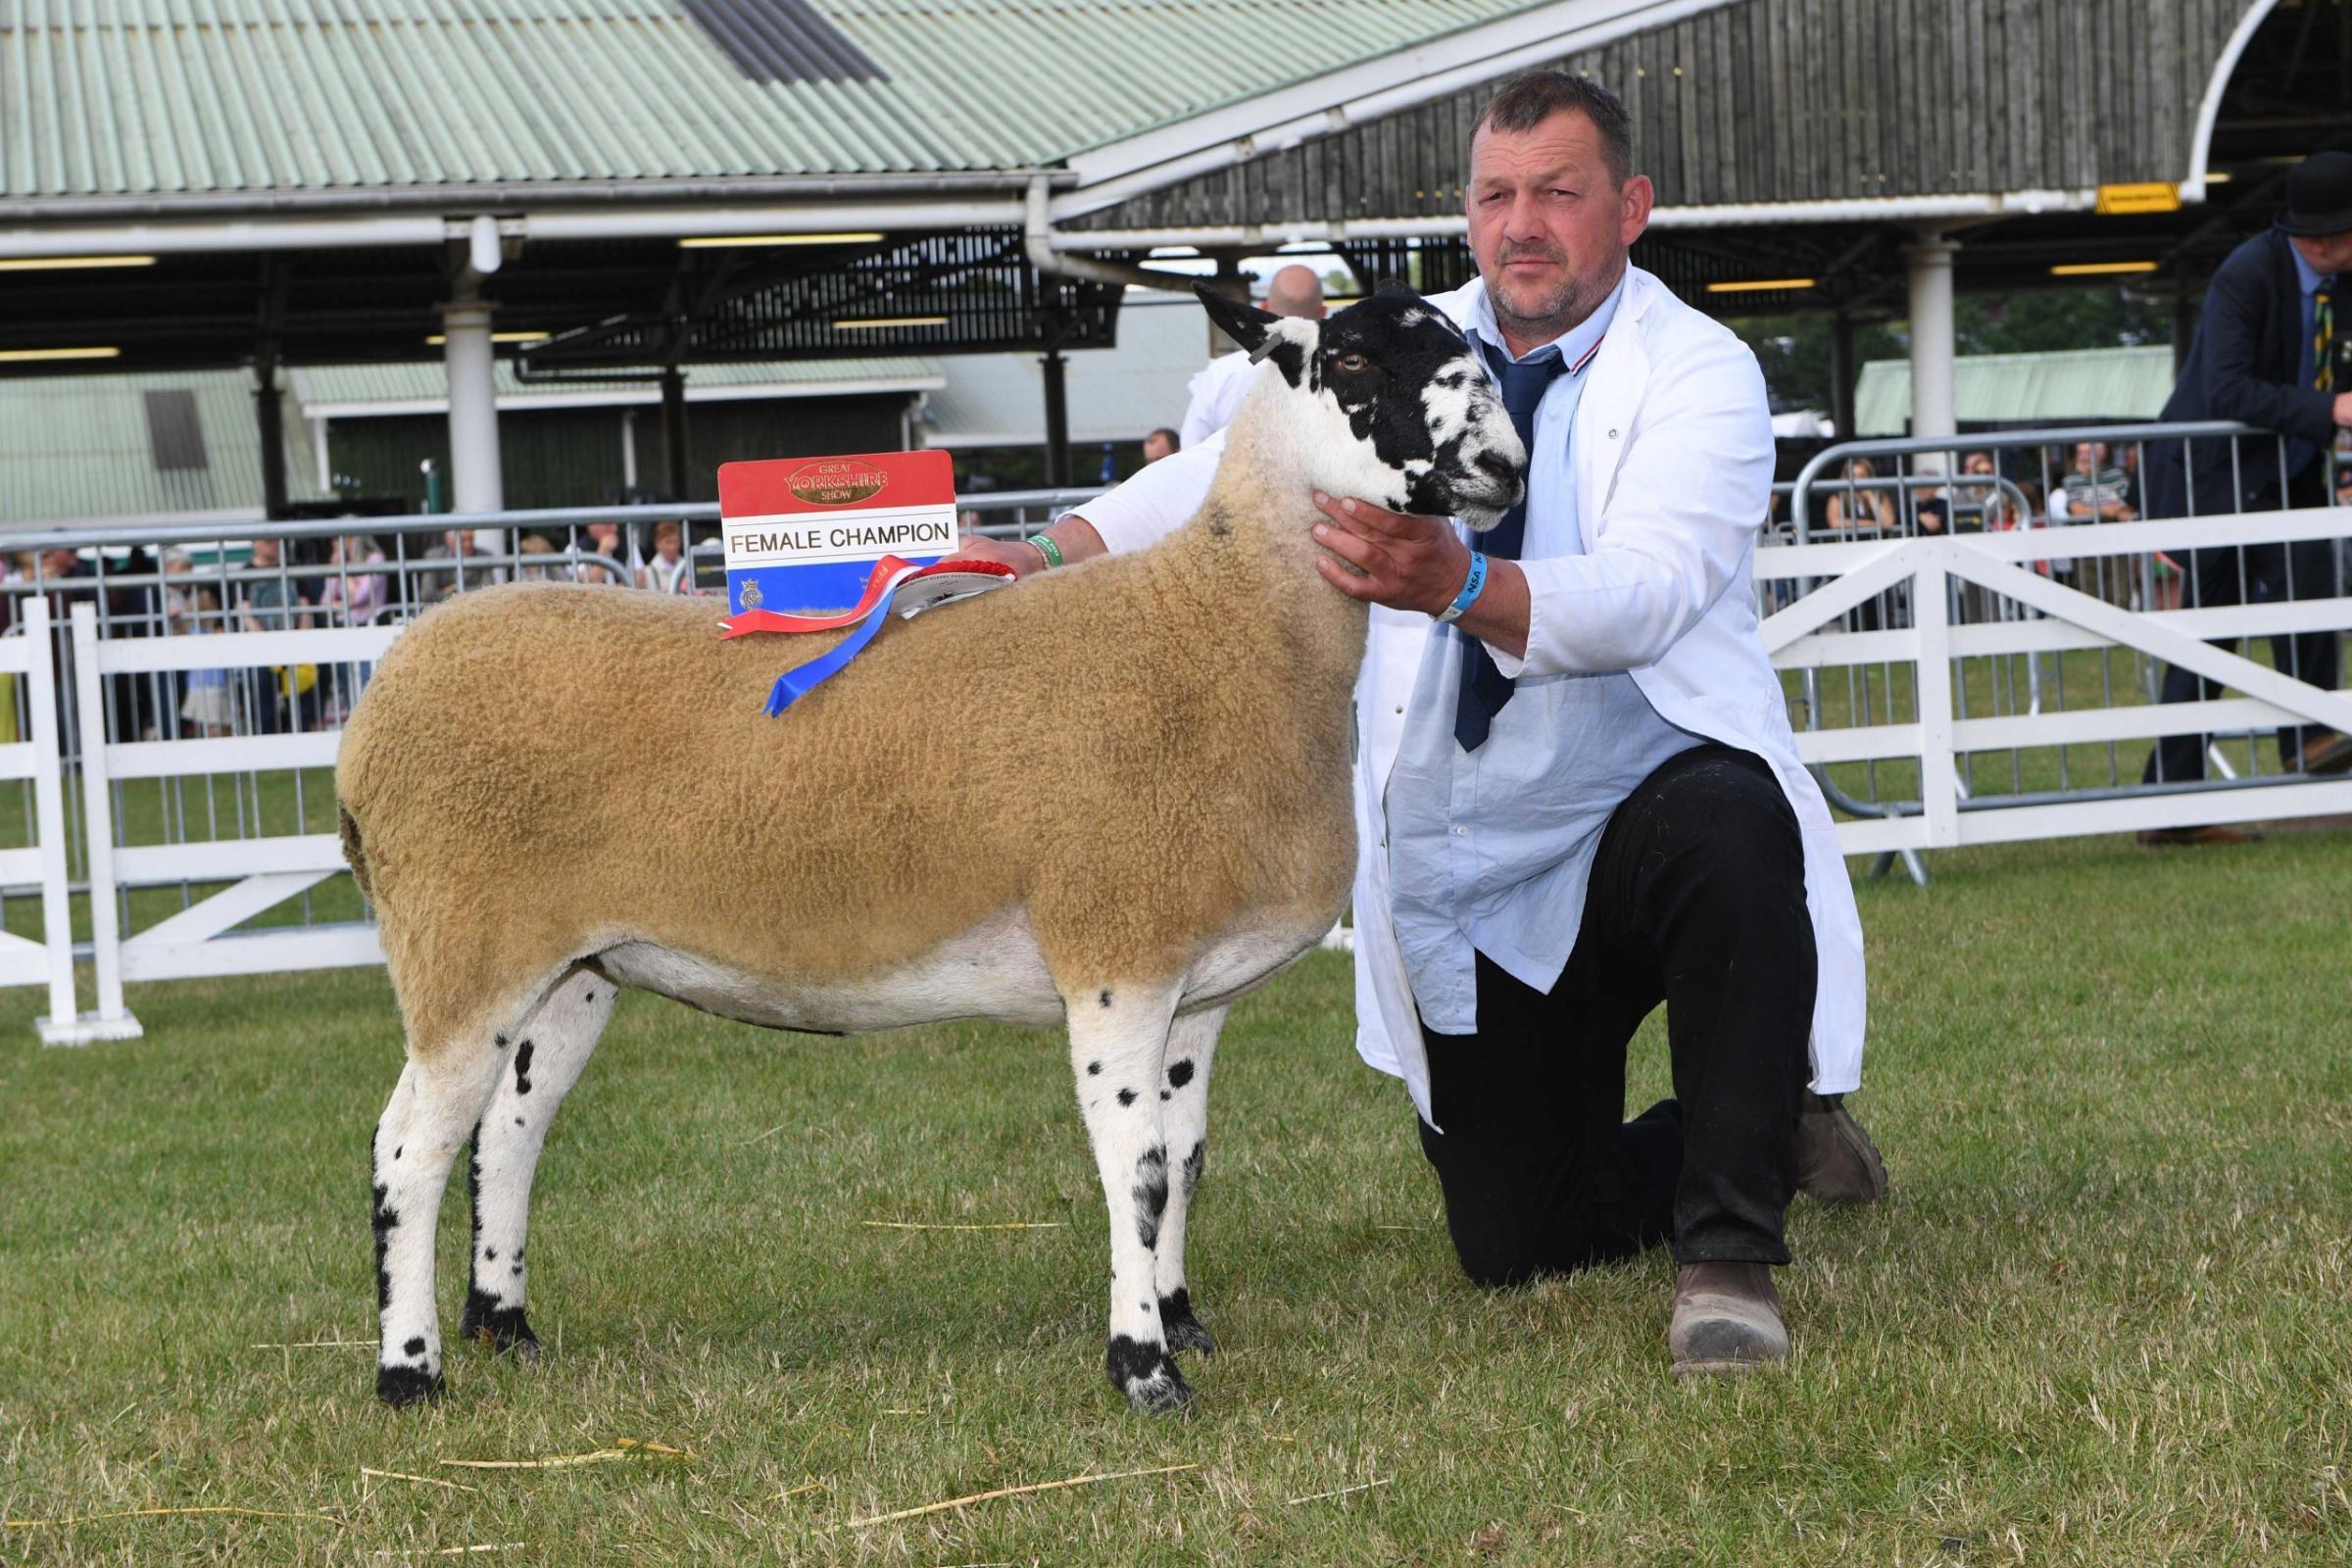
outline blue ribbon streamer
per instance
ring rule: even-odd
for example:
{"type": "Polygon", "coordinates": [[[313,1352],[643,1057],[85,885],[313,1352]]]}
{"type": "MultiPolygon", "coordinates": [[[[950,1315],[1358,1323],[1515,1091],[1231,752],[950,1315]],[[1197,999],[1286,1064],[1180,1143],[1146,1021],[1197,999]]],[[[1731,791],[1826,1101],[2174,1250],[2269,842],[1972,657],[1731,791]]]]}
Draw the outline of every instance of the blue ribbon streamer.
{"type": "Polygon", "coordinates": [[[765,708],[766,716],[778,716],[793,704],[846,666],[872,640],[889,612],[898,588],[895,584],[842,642],[816,659],[783,673],[775,683],[765,708]]]}

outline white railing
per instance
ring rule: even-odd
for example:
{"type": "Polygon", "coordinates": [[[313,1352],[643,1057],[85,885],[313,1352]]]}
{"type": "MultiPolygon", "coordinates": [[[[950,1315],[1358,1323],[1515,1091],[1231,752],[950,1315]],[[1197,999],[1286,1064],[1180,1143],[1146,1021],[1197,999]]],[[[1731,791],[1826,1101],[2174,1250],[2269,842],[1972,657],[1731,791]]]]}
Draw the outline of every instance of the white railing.
{"type": "MultiPolygon", "coordinates": [[[[2352,694],[2323,689],[2210,643],[2300,631],[2338,631],[2352,623],[2352,596],[2170,611],[2129,610],[2040,575],[2026,564],[2053,551],[2047,533],[2012,532],[1954,536],[1936,535],[1765,549],[1756,558],[1758,582],[1822,580],[1824,584],[1762,620],[1761,634],[1778,666],[1790,671],[1858,664],[1907,664],[1924,673],[1913,681],[1916,715],[1903,721],[1801,729],[1798,754],[1816,766],[1897,760],[1917,764],[1919,793],[1879,815],[1839,825],[1848,853],[1878,853],[2086,834],[2338,814],[2352,810],[2352,780],[2284,773],[2209,785],[2123,785],[2074,792],[1971,793],[1961,777],[1960,759],[1972,754],[2146,741],[2180,733],[2231,733],[2305,722],[2352,734],[2352,694]],[[1973,717],[1955,710],[1953,673],[1967,660],[2029,658],[2085,650],[2122,650],[2202,674],[2242,697],[2157,705],[2128,685],[2096,705],[1973,717]],[[1907,626],[1851,632],[1834,626],[1864,603],[1907,585],[1912,612],[1907,626]],[[1962,584],[2029,609],[2034,616],[1955,625],[1947,612],[1962,584]]],[[[2068,531],[2064,549],[2076,559],[2115,559],[2335,538],[2352,531],[2352,509],[2314,509],[2112,524],[2068,531]]]]}
{"type": "MultiPolygon", "coordinates": [[[[2245,606],[2171,608],[2113,601],[2118,581],[2149,584],[2153,562],[2213,550],[2336,538],[2352,531],[2352,509],[2310,509],[2015,532],[1881,534],[1763,545],[1753,561],[1762,640],[1798,689],[1797,748],[1852,816],[1838,826],[1847,853],[1884,856],[2005,840],[2352,812],[2352,780],[2248,769],[2208,784],[2140,784],[2118,746],[2189,731],[2240,736],[2298,720],[2352,733],[2352,697],[2307,684],[2208,642],[2352,626],[2352,593],[2245,606]],[[2213,701],[2154,705],[2148,675],[2159,663],[2180,664],[2230,689],[2213,701]],[[2078,589],[2036,568],[2052,555],[2120,567],[2077,570],[2078,589]],[[2065,684],[2069,655],[2103,673],[2087,694],[2065,684]],[[2065,773],[2068,748],[2104,748],[2104,765],[2065,773]],[[2021,661],[2029,678],[2009,698],[1984,699],[2021,661]],[[2060,756],[2052,786],[2018,759],[2060,756]],[[2024,783],[1984,778],[1988,753],[2024,783]]],[[[178,634],[156,607],[169,578],[121,570],[81,578],[66,628],[54,625],[46,582],[22,598],[21,634],[0,639],[0,673],[19,677],[29,740],[0,746],[0,783],[20,781],[31,842],[0,853],[0,891],[38,890],[42,939],[0,932],[0,985],[49,985],[43,1039],[64,1043],[137,1034],[124,987],[142,981],[379,963],[381,947],[343,864],[323,777],[338,756],[337,702],[319,712],[279,697],[278,672],[316,665],[318,692],[356,693],[424,595],[420,579],[454,564],[419,560],[403,545],[383,567],[400,585],[379,624],[254,631],[222,610],[203,636],[178,634]],[[197,673],[226,670],[241,694],[231,734],[181,725],[180,695],[197,673]],[[97,1006],[77,1011],[74,960],[89,956],[97,1006]],[[76,949],[70,914],[86,892],[87,944],[76,949]]],[[[250,527],[235,537],[312,538],[343,528],[527,527],[547,519],[506,515],[250,527]]],[[[318,579],[320,567],[235,568],[200,565],[223,605],[273,575],[283,597],[318,579]]],[[[479,559],[485,581],[525,564],[514,556],[479,559]]],[[[584,559],[571,533],[537,567],[584,559]]],[[[1014,508],[1034,527],[1047,497],[1019,497],[1014,508]]],[[[1913,497],[1930,487],[1894,474],[1913,497]]]]}
{"type": "Polygon", "coordinates": [[[37,889],[42,934],[38,941],[19,933],[0,931],[0,985],[46,984],[50,1007],[37,1026],[45,1043],[66,1044],[98,1037],[94,1022],[77,1016],[59,699],[50,615],[45,603],[28,605],[18,634],[0,640],[0,672],[16,677],[30,739],[0,746],[0,779],[30,787],[25,822],[30,844],[0,851],[0,886],[37,889]]]}

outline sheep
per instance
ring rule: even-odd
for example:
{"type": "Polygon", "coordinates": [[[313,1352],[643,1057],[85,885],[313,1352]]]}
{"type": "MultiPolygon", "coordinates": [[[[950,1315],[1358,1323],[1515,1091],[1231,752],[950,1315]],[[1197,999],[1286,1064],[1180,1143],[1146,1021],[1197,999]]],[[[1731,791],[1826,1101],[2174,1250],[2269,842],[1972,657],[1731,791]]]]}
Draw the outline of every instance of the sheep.
{"type": "Polygon", "coordinates": [[[490,587],[429,610],[391,649],[348,724],[336,768],[343,851],[373,908],[406,1028],[407,1058],[371,1143],[381,1399],[400,1406],[438,1395],[444,1378],[433,1281],[436,1213],[457,1152],[471,1139],[473,1243],[461,1337],[535,1357],[524,1300],[528,1187],[554,1113],[581,1071],[624,985],[766,1027],[844,1035],[969,1016],[1067,1029],[1071,1068],[1111,1218],[1108,1377],[1140,1411],[1176,1409],[1192,1396],[1171,1352],[1214,1348],[1195,1312],[1182,1263],[1186,1213],[1202,1166],[1210,1057],[1229,1003],[1317,945],[1343,907],[1352,873],[1351,691],[1366,641],[1366,611],[1314,570],[1312,489],[1489,525],[1517,498],[1525,453],[1462,335],[1407,292],[1377,295],[1322,322],[1276,318],[1202,291],[1211,317],[1270,365],[1232,428],[1210,496],[1189,524],[1152,550],[1086,563],[887,629],[852,666],[775,719],[762,707],[778,670],[820,654],[833,637],[720,639],[708,603],[548,582],[490,587]]]}

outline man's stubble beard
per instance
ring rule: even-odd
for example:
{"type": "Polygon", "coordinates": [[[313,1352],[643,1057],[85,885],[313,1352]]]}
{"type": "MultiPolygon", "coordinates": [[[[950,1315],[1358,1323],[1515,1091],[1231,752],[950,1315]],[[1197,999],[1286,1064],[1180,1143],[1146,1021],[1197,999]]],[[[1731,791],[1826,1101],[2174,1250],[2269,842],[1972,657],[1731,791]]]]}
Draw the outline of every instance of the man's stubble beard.
{"type": "MultiPolygon", "coordinates": [[[[1566,334],[1587,319],[1608,296],[1630,265],[1626,251],[1618,250],[1605,276],[1569,278],[1542,302],[1535,314],[1523,315],[1508,303],[1502,290],[1490,282],[1488,292],[1499,325],[1513,336],[1531,342],[1547,342],[1566,334]]],[[[1527,251],[1506,246],[1496,256],[1494,270],[1499,273],[1505,262],[1527,251]]],[[[1544,260],[1562,260],[1544,253],[1544,260]]]]}

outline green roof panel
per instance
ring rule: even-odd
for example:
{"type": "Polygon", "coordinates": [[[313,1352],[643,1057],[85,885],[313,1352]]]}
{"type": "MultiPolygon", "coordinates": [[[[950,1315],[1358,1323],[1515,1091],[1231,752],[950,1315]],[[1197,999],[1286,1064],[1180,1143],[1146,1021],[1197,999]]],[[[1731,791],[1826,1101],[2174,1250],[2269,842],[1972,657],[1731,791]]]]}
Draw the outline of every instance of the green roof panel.
{"type": "MultiPolygon", "coordinates": [[[[1958,360],[1955,369],[1956,417],[1964,424],[2052,424],[2103,420],[2151,420],[2157,417],[2174,385],[2173,350],[2167,345],[1968,357],[1958,360]]],[[[1910,417],[1910,368],[1907,361],[1873,361],[1862,367],[1855,397],[1856,429],[1864,438],[1905,434],[1910,417]]]]}
{"type": "Polygon", "coordinates": [[[1047,166],[1083,149],[1528,8],[1536,0],[814,0],[809,6],[883,73],[873,79],[753,80],[675,0],[116,0],[97,8],[54,0],[17,0],[0,13],[0,200],[274,190],[323,191],[546,182],[984,171],[1047,166]]]}
{"type": "MultiPolygon", "coordinates": [[[[29,523],[163,514],[262,516],[263,502],[259,424],[250,375],[242,371],[138,373],[0,379],[0,526],[19,527],[29,523]],[[150,394],[191,399],[201,461],[188,466],[184,454],[161,449],[150,394]]],[[[289,496],[297,501],[321,498],[303,422],[289,406],[283,418],[289,496]]]]}

